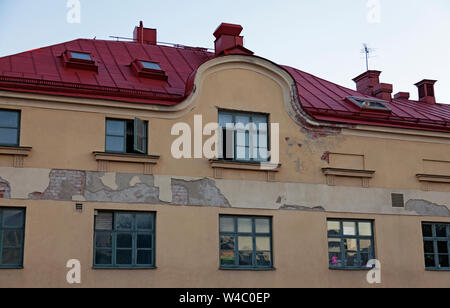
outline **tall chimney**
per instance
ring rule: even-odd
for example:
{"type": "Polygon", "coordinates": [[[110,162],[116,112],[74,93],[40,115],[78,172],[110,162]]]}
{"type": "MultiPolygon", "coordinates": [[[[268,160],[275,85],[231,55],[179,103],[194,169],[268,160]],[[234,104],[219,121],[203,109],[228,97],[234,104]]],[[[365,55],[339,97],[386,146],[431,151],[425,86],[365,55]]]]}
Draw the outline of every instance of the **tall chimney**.
{"type": "Polygon", "coordinates": [[[381,71],[370,70],[366,72],[353,79],[353,80],[356,84],[358,93],[359,92],[368,95],[374,95],[374,88],[380,84],[379,77],[381,73],[381,71]]]}
{"type": "Polygon", "coordinates": [[[230,54],[230,53],[237,54],[254,54],[249,50],[244,48],[243,40],[243,36],[239,36],[243,29],[243,27],[239,25],[233,24],[222,23],[216,30],[214,33],[215,39],[215,55],[230,54]]]}
{"type": "Polygon", "coordinates": [[[435,80],[429,80],[425,79],[414,85],[418,87],[419,95],[419,101],[431,104],[436,104],[434,86],[437,81],[435,80]]]}
{"type": "Polygon", "coordinates": [[[157,30],[155,29],[148,28],[144,28],[143,23],[141,20],[140,23],[139,27],[135,27],[133,36],[134,40],[141,44],[145,44],[156,45],[157,43],[157,30]]]}

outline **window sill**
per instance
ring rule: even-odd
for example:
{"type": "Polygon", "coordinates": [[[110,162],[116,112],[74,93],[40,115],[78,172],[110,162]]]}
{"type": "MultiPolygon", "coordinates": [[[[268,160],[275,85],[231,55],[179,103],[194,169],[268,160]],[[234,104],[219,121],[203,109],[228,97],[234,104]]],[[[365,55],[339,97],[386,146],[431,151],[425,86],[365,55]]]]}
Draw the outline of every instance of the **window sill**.
{"type": "Polygon", "coordinates": [[[95,266],[91,269],[96,270],[154,270],[158,269],[156,266],[152,267],[105,267],[95,266]]]}
{"type": "Polygon", "coordinates": [[[247,268],[229,267],[220,267],[219,270],[228,271],[252,271],[261,272],[272,271],[276,271],[276,268],[270,267],[272,268],[247,268]]]}
{"type": "Polygon", "coordinates": [[[369,187],[369,180],[373,177],[376,172],[377,171],[363,170],[352,169],[330,168],[323,168],[322,171],[323,172],[327,179],[327,185],[331,186],[335,186],[335,177],[347,177],[360,178],[362,181],[362,185],[365,189],[369,187]]]}
{"type": "Polygon", "coordinates": [[[109,172],[109,166],[111,162],[118,162],[143,164],[143,173],[147,175],[153,175],[153,166],[157,164],[161,156],[151,155],[127,154],[112,153],[100,152],[93,152],[94,156],[97,161],[98,165],[98,172],[109,172]]]}
{"type": "Polygon", "coordinates": [[[280,171],[282,164],[273,164],[269,162],[241,162],[237,161],[215,160],[210,160],[210,164],[214,171],[214,177],[217,179],[223,179],[223,169],[236,170],[241,170],[252,171],[267,172],[267,181],[270,182],[275,181],[275,173],[280,171]]]}
{"type": "Polygon", "coordinates": [[[334,271],[370,271],[374,269],[373,267],[339,267],[329,267],[329,270],[334,271]]]}
{"type": "Polygon", "coordinates": [[[15,168],[23,168],[24,162],[24,157],[30,156],[29,155],[32,149],[31,147],[27,147],[7,146],[0,146],[0,155],[6,155],[13,156],[13,162],[12,166],[15,168]]]}
{"type": "Polygon", "coordinates": [[[431,268],[426,268],[426,271],[433,272],[450,272],[450,268],[445,268],[441,269],[435,268],[437,269],[431,268]]]}
{"type": "Polygon", "coordinates": [[[0,266],[0,271],[3,270],[22,270],[25,268],[22,266],[0,266]]]}

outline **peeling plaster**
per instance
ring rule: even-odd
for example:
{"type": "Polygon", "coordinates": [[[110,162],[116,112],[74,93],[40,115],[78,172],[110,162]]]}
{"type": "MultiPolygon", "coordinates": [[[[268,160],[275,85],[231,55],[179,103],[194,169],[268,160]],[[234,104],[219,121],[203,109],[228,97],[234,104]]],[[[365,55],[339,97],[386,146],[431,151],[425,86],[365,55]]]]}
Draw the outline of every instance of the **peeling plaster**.
{"type": "Polygon", "coordinates": [[[217,187],[215,181],[208,178],[192,181],[176,179],[172,179],[173,203],[184,205],[206,206],[225,207],[231,207],[230,203],[217,187]]]}
{"type": "Polygon", "coordinates": [[[10,198],[15,199],[28,199],[30,193],[35,192],[42,192],[49,186],[50,178],[50,169],[17,168],[5,167],[0,167],[0,173],[2,178],[9,183],[11,190],[10,194],[10,198]]]}
{"type": "Polygon", "coordinates": [[[105,173],[100,179],[104,185],[112,189],[112,190],[116,190],[119,188],[117,184],[116,183],[116,174],[114,173],[105,173]]]}
{"type": "Polygon", "coordinates": [[[280,210],[299,211],[310,211],[321,212],[325,212],[325,210],[324,208],[320,206],[316,207],[309,207],[294,205],[284,205],[278,209],[280,209],[280,210]]]}
{"type": "Polygon", "coordinates": [[[425,200],[409,200],[406,204],[405,210],[412,211],[422,216],[450,217],[450,210],[447,206],[441,205],[436,204],[425,200]]]}

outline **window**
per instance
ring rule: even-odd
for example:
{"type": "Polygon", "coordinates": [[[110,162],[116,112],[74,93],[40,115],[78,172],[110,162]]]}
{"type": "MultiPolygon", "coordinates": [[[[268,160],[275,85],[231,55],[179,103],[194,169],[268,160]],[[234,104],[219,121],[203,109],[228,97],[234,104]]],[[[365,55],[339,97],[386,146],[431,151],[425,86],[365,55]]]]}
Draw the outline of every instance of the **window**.
{"type": "Polygon", "coordinates": [[[6,110],[0,110],[0,146],[19,146],[20,130],[20,111],[6,110]]]}
{"type": "Polygon", "coordinates": [[[261,114],[255,114],[221,111],[219,113],[219,124],[221,128],[221,137],[222,145],[219,151],[219,158],[227,160],[250,162],[265,162],[269,161],[268,132],[268,116],[261,114]]]}
{"type": "Polygon", "coordinates": [[[368,269],[367,265],[369,260],[375,259],[373,228],[373,221],[343,220],[338,220],[332,219],[328,221],[328,235],[329,257],[329,264],[331,269],[339,268],[346,269],[368,269]]]}
{"type": "Polygon", "coordinates": [[[133,154],[147,154],[148,137],[147,136],[148,124],[147,122],[136,118],[135,120],[121,120],[107,119],[106,124],[106,152],[112,153],[133,154]]]}
{"type": "Polygon", "coordinates": [[[94,267],[99,268],[153,268],[155,265],[154,248],[155,250],[155,217],[153,213],[139,212],[115,212],[99,211],[95,218],[95,240],[94,267]]]}
{"type": "Polygon", "coordinates": [[[220,264],[222,269],[270,269],[273,267],[272,244],[272,227],[271,218],[260,217],[234,216],[220,216],[220,264]]]}
{"type": "Polygon", "coordinates": [[[21,268],[23,264],[24,231],[25,223],[25,209],[19,208],[0,208],[0,268],[21,268]]]}
{"type": "Polygon", "coordinates": [[[77,60],[81,60],[92,61],[92,59],[89,53],[75,52],[70,52],[71,58],[77,60]]]}
{"type": "Polygon", "coordinates": [[[425,260],[426,268],[432,270],[450,270],[450,261],[449,257],[450,245],[450,224],[440,223],[423,223],[422,227],[423,231],[424,243],[425,260]]]}
{"type": "Polygon", "coordinates": [[[386,104],[390,102],[388,102],[383,100],[371,98],[366,98],[349,96],[347,99],[360,108],[364,110],[368,110],[384,112],[391,112],[391,109],[386,106],[386,104]]]}
{"type": "Polygon", "coordinates": [[[157,70],[161,70],[161,68],[158,63],[145,61],[140,61],[143,67],[143,68],[148,69],[157,70]]]}

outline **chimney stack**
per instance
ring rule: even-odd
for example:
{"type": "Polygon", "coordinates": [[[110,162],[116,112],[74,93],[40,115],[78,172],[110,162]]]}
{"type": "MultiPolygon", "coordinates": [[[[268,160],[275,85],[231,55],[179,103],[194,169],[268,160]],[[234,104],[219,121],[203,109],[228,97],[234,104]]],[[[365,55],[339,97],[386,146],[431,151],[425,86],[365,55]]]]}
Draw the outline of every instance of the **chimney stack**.
{"type": "Polygon", "coordinates": [[[140,23],[139,27],[135,27],[133,36],[134,40],[141,44],[145,44],[156,45],[157,43],[157,31],[156,29],[144,28],[143,23],[141,20],[140,23]]]}
{"type": "Polygon", "coordinates": [[[243,36],[239,36],[243,29],[243,27],[239,25],[233,24],[222,23],[216,30],[214,33],[215,39],[215,55],[217,56],[225,54],[252,54],[254,53],[244,47],[243,40],[243,36]]]}
{"type": "Polygon", "coordinates": [[[434,86],[437,81],[435,80],[429,80],[425,79],[414,85],[418,87],[419,95],[419,101],[431,104],[436,104],[434,86]]]}
{"type": "Polygon", "coordinates": [[[386,101],[390,101],[392,100],[393,86],[392,84],[382,83],[375,85],[373,89],[373,95],[374,95],[378,98],[386,101]]]}
{"type": "Polygon", "coordinates": [[[357,91],[364,94],[369,95],[373,95],[374,89],[376,86],[380,84],[379,77],[381,73],[381,71],[370,70],[366,72],[353,79],[354,82],[356,83],[357,91]]]}
{"type": "Polygon", "coordinates": [[[394,99],[402,99],[409,100],[410,96],[410,93],[408,92],[398,92],[398,93],[394,95],[394,99]]]}

